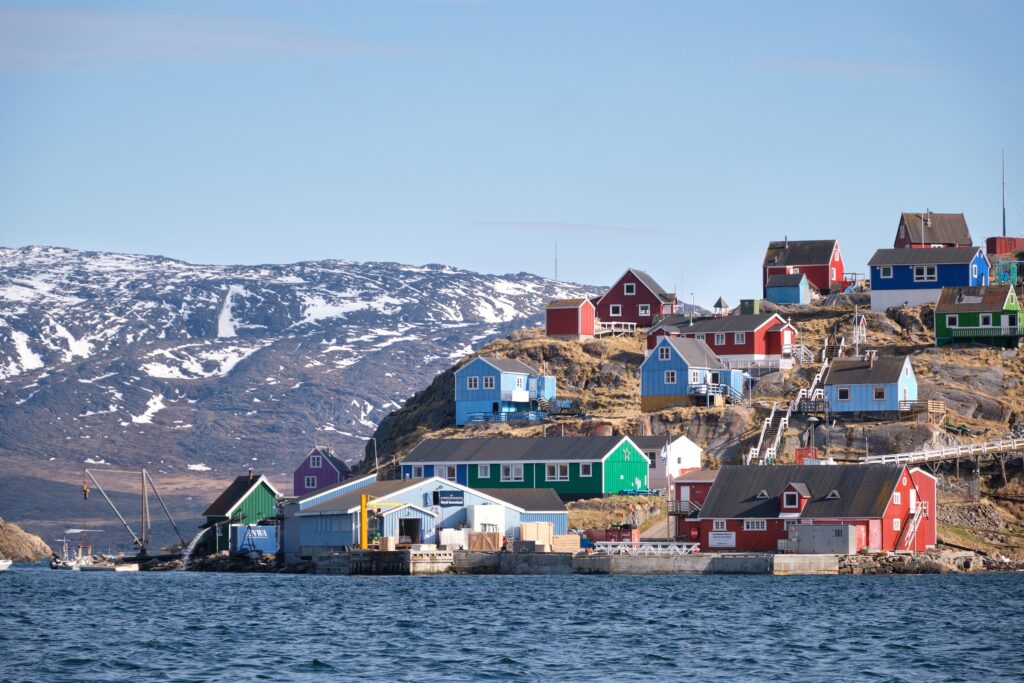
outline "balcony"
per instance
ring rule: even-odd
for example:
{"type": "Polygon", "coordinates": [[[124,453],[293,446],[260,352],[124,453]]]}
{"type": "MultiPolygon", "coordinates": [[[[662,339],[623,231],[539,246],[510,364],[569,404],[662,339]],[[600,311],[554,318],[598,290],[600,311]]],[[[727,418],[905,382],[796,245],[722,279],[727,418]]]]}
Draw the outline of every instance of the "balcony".
{"type": "Polygon", "coordinates": [[[1024,336],[1024,326],[1019,325],[1017,326],[1000,326],[978,327],[959,327],[949,328],[949,332],[953,338],[966,338],[1005,337],[1024,336]]]}
{"type": "Polygon", "coordinates": [[[678,501],[669,501],[668,514],[675,516],[687,516],[699,512],[701,508],[701,505],[692,501],[680,500],[678,501]]]}
{"type": "Polygon", "coordinates": [[[537,400],[538,394],[536,390],[517,389],[513,390],[502,390],[500,394],[501,401],[515,403],[526,403],[533,400],[537,400]]]}

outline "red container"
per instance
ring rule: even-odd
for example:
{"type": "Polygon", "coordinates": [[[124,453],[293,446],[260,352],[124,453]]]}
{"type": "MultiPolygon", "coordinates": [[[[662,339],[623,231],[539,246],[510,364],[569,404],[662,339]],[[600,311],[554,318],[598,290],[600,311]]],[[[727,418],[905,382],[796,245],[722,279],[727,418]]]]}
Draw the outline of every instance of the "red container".
{"type": "Polygon", "coordinates": [[[803,465],[807,459],[818,460],[818,452],[816,448],[797,448],[795,451],[795,460],[797,465],[803,465]]]}
{"type": "Polygon", "coordinates": [[[988,255],[1005,254],[1013,254],[1024,250],[1024,238],[1018,237],[1000,237],[991,237],[986,239],[986,251],[988,255]]]}
{"type": "Polygon", "coordinates": [[[640,530],[636,528],[631,529],[617,528],[610,528],[605,531],[607,542],[631,542],[638,543],[640,540],[640,530]]]}

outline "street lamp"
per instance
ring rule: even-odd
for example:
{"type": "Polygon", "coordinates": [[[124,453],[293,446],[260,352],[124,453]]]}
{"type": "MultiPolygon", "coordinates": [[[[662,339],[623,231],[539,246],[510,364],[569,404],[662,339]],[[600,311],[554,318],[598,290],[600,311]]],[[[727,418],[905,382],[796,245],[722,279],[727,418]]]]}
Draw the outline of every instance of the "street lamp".
{"type": "Polygon", "coordinates": [[[692,327],[693,323],[693,318],[695,306],[695,299],[694,292],[690,292],[691,296],[691,308],[689,320],[689,323],[692,327]]]}

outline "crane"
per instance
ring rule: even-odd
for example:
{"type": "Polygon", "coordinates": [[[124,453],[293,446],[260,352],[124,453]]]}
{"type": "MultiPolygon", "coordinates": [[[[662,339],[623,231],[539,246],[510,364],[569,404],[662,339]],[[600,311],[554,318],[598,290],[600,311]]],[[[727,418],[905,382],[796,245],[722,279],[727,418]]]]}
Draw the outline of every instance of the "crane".
{"type": "MultiPolygon", "coordinates": [[[[366,494],[360,495],[360,550],[367,550],[369,545],[368,538],[368,505],[371,499],[377,500],[377,497],[366,494]]],[[[377,502],[373,504],[377,507],[402,507],[407,503],[397,503],[377,502]]]]}

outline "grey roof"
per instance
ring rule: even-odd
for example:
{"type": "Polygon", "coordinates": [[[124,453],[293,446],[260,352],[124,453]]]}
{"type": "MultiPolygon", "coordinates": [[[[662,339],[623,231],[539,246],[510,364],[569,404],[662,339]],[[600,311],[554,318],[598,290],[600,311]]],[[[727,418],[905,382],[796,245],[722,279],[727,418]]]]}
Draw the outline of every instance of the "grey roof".
{"type": "Polygon", "coordinates": [[[667,343],[671,345],[683,359],[688,367],[705,368],[719,370],[725,370],[725,366],[714,352],[703,340],[688,338],[665,336],[667,343]]]}
{"type": "Polygon", "coordinates": [[[819,265],[828,264],[831,260],[832,253],[836,244],[836,240],[805,240],[773,241],[769,243],[763,262],[763,266],[786,266],[819,265]]]}
{"type": "Polygon", "coordinates": [[[903,212],[901,216],[901,222],[906,224],[911,243],[924,243],[969,245],[973,242],[963,213],[945,214],[928,212],[924,214],[903,212]],[[928,220],[929,225],[925,226],[924,215],[928,220]]]}
{"type": "Polygon", "coordinates": [[[630,439],[642,450],[646,452],[648,451],[660,449],[668,443],[670,444],[682,435],[675,435],[675,436],[664,434],[659,435],[652,435],[636,436],[630,435],[630,439]]]}
{"type": "Polygon", "coordinates": [[[483,494],[500,500],[529,512],[565,512],[567,508],[553,488],[512,488],[498,489],[482,488],[475,490],[483,494]]]}
{"type": "Polygon", "coordinates": [[[549,301],[544,308],[549,309],[578,308],[590,300],[586,298],[574,298],[572,299],[558,299],[549,301]]]}
{"type": "MultiPolygon", "coordinates": [[[[247,475],[238,476],[208,507],[203,513],[203,517],[215,517],[224,516],[251,492],[253,488],[260,483],[261,475],[254,473],[251,477],[247,475]]],[[[254,523],[260,520],[249,520],[254,523]]]]}
{"type": "Polygon", "coordinates": [[[825,380],[824,385],[889,384],[897,382],[903,369],[907,357],[897,356],[881,356],[873,360],[849,359],[838,359],[832,362],[825,380]]]}
{"type": "Polygon", "coordinates": [[[336,456],[330,448],[317,446],[307,455],[319,454],[333,466],[340,475],[345,476],[351,474],[351,470],[341,459],[336,456]]]}
{"type": "Polygon", "coordinates": [[[674,480],[677,482],[712,482],[716,481],[718,474],[720,470],[709,470],[702,469],[698,470],[692,470],[685,473],[674,480]]]}
{"type": "Polygon", "coordinates": [[[694,320],[692,327],[686,314],[667,316],[653,329],[673,329],[681,333],[692,332],[696,333],[719,332],[739,332],[752,331],[760,327],[767,321],[777,315],[772,313],[763,313],[751,315],[731,315],[694,320]]]}
{"type": "Polygon", "coordinates": [[[846,518],[850,517],[869,518],[882,517],[892,493],[898,482],[904,467],[897,465],[871,465],[738,466],[721,468],[699,514],[699,518],[775,518],[780,514],[780,494],[791,484],[797,483],[806,487],[809,497],[801,516],[805,518],[846,518]],[[841,497],[830,500],[826,497],[833,490],[837,490],[841,497]],[[768,498],[756,498],[760,490],[768,492],[768,498]]]}
{"type": "Polygon", "coordinates": [[[453,463],[576,461],[599,461],[609,454],[625,436],[589,436],[585,437],[485,438],[451,439],[426,439],[416,446],[403,460],[403,464],[448,462],[453,463]]]}
{"type": "Polygon", "coordinates": [[[1003,310],[1010,292],[1010,285],[990,285],[991,286],[959,287],[943,287],[940,294],[935,310],[936,313],[977,312],[993,312],[1003,310]]]}
{"type": "Polygon", "coordinates": [[[718,309],[726,309],[730,308],[729,304],[725,301],[723,297],[720,296],[716,301],[713,308],[718,309]]]}
{"type": "Polygon", "coordinates": [[[766,288],[781,287],[795,287],[800,285],[802,281],[806,279],[806,275],[802,273],[795,273],[791,274],[774,274],[769,276],[766,283],[766,288]]]}
{"type": "Polygon", "coordinates": [[[368,495],[378,498],[385,498],[389,495],[413,485],[428,480],[425,478],[403,479],[377,481],[305,509],[302,513],[311,513],[334,512],[343,513],[359,505],[361,495],[368,495]]]}
{"type": "Polygon", "coordinates": [[[652,276],[645,272],[631,267],[628,272],[631,272],[653,293],[664,303],[673,303],[677,300],[675,295],[666,291],[652,276]]]}
{"type": "Polygon", "coordinates": [[[919,248],[881,249],[877,250],[869,262],[868,266],[954,264],[970,263],[979,251],[980,247],[950,247],[948,248],[919,248]]]}
{"type": "Polygon", "coordinates": [[[518,373],[537,375],[538,371],[530,366],[520,361],[512,359],[506,359],[494,357],[489,357],[480,356],[481,359],[503,372],[518,373]]]}

